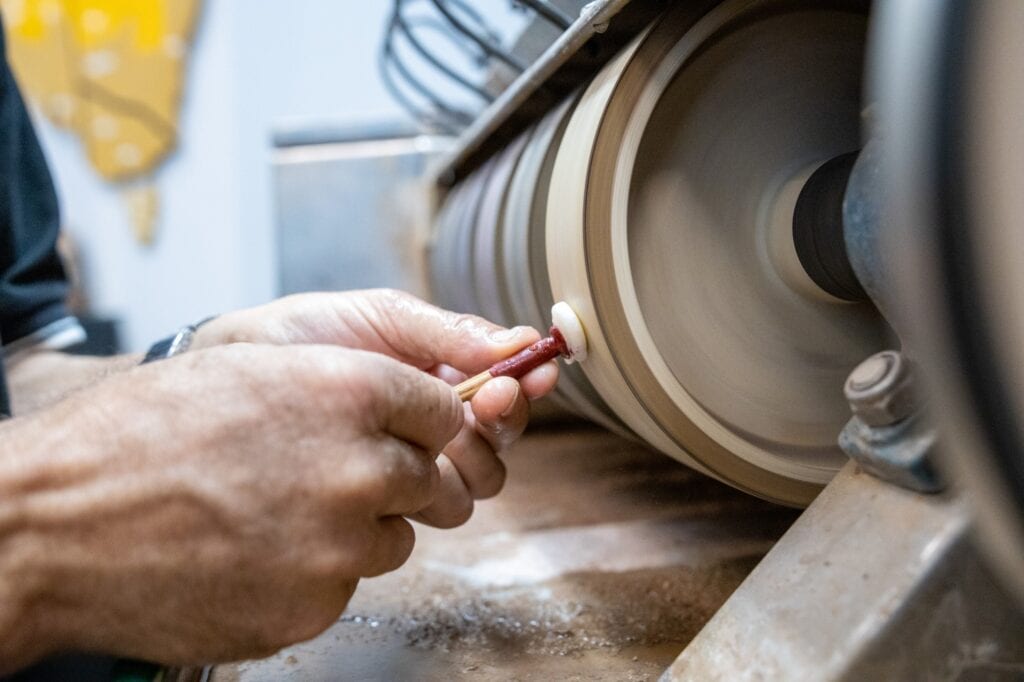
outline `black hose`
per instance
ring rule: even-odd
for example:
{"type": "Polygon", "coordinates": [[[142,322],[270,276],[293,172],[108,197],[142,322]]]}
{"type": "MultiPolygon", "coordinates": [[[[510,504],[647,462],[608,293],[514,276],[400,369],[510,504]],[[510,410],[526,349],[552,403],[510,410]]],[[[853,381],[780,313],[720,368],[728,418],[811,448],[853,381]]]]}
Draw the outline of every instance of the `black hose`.
{"type": "MultiPolygon", "coordinates": [[[[393,48],[392,39],[394,32],[390,29],[381,50],[378,62],[379,70],[383,84],[393,98],[415,119],[449,133],[457,133],[473,119],[472,115],[449,106],[425,86],[420,81],[400,59],[393,48]],[[407,96],[397,84],[392,74],[392,69],[401,77],[405,84],[427,102],[434,111],[426,111],[407,96]]],[[[400,0],[396,0],[396,11],[398,4],[400,0]]]]}
{"type": "Polygon", "coordinates": [[[488,92],[481,87],[473,83],[450,67],[445,64],[427,49],[415,35],[414,26],[421,26],[444,32],[442,25],[437,25],[425,19],[418,19],[408,20],[398,11],[394,16],[395,25],[414,50],[418,53],[428,62],[457,84],[477,95],[489,103],[494,99],[488,92]]]}
{"type": "Polygon", "coordinates": [[[448,0],[430,0],[433,4],[454,28],[478,45],[486,54],[499,60],[519,72],[525,71],[526,67],[521,61],[501,48],[498,44],[482,37],[452,12],[448,5],[448,0]]]}

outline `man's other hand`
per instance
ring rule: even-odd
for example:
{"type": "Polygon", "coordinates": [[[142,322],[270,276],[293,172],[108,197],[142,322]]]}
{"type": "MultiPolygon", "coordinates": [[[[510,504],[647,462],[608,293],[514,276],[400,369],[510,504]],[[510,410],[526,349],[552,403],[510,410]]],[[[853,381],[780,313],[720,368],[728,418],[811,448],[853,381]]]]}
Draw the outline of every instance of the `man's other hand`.
{"type": "MultiPolygon", "coordinates": [[[[540,338],[538,331],[527,327],[505,329],[476,316],[453,313],[429,304],[409,294],[391,289],[347,292],[302,294],[286,297],[266,305],[221,316],[198,330],[194,348],[242,341],[269,344],[328,344],[382,353],[455,384],[518,351],[540,338]]],[[[443,495],[432,505],[412,518],[437,527],[453,527],[467,521],[473,510],[474,501],[498,494],[505,480],[505,467],[497,455],[521,435],[529,418],[528,401],[549,393],[557,381],[559,368],[554,360],[534,370],[518,381],[506,378],[489,381],[467,406],[464,427],[438,459],[443,495]]]]}
{"type": "Polygon", "coordinates": [[[406,517],[446,528],[466,521],[476,500],[498,493],[506,472],[497,454],[522,433],[528,418],[528,400],[549,393],[557,379],[557,365],[550,362],[517,381],[504,378],[488,382],[466,406],[449,387],[540,338],[532,328],[506,330],[476,317],[447,312],[401,292],[371,291],[293,296],[261,307],[222,316],[201,329],[192,350],[182,356],[109,376],[50,407],[0,425],[0,673],[58,649],[97,651],[172,663],[198,663],[262,656],[317,634],[331,624],[345,607],[359,578],[391,571],[407,559],[415,538],[406,517]]]}
{"type": "Polygon", "coordinates": [[[413,547],[414,531],[405,517],[452,506],[435,458],[463,427],[464,410],[451,386],[423,371],[380,354],[322,345],[282,346],[235,344],[132,369],[82,390],[51,408],[0,426],[0,669],[10,670],[55,650],[97,651],[172,663],[209,662],[262,656],[319,633],[338,618],[360,578],[377,575],[402,565],[413,547]]]}

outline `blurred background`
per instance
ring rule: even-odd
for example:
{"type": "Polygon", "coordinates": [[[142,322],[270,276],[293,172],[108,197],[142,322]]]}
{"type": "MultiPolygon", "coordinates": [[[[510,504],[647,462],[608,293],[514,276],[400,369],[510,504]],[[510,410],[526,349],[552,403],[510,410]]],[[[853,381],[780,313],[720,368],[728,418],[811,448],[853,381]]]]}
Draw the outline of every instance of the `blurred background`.
{"type": "Polygon", "coordinates": [[[63,207],[64,251],[76,284],[72,307],[90,332],[89,352],[140,351],[187,323],[298,291],[394,286],[425,295],[429,269],[439,305],[541,327],[557,298],[573,304],[592,342],[587,365],[564,368],[543,429],[510,458],[510,488],[468,527],[415,556],[411,571],[376,583],[318,643],[284,652],[265,667],[227,669],[225,679],[268,680],[367,669],[379,678],[445,679],[480,669],[487,679],[508,679],[535,665],[536,679],[564,679],[589,665],[589,679],[747,679],[772,669],[779,679],[1024,680],[1024,615],[1008,595],[1024,597],[1024,316],[1021,309],[1024,68],[1024,0],[953,2],[894,0],[30,0],[0,0],[8,56],[32,109],[63,207]],[[567,417],[575,412],[619,435],[586,429],[567,417]],[[747,495],[808,509],[801,516],[747,495]]]}
{"type": "MultiPolygon", "coordinates": [[[[388,90],[381,77],[380,58],[397,3],[347,0],[0,0],[9,58],[31,105],[62,203],[63,219],[83,286],[77,299],[78,311],[116,329],[123,350],[139,351],[183,324],[217,313],[266,301],[283,292],[278,246],[283,238],[279,191],[275,184],[275,147],[308,147],[308,143],[339,142],[423,132],[454,133],[465,121],[441,115],[414,116],[388,90]]],[[[473,80],[482,82],[483,60],[443,30],[432,3],[408,1],[403,8],[419,26],[419,43],[473,80]]],[[[511,42],[532,15],[507,0],[475,1],[465,21],[486,17],[487,35],[498,44],[511,42]]],[[[405,70],[453,109],[478,110],[486,100],[434,69],[418,55],[405,70]]],[[[420,92],[400,80],[392,89],[404,87],[406,104],[424,101],[420,92]]],[[[329,207],[340,220],[355,220],[336,195],[329,207]]],[[[395,40],[394,52],[410,55],[409,41],[395,40]]],[[[437,136],[423,150],[441,149],[437,136]]]]}

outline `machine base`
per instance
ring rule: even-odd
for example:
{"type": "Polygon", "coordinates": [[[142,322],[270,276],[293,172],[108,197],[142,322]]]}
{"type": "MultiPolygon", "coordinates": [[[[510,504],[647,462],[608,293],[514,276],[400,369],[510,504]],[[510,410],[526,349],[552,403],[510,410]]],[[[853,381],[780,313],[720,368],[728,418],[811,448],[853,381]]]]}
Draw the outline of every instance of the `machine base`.
{"type": "Polygon", "coordinates": [[[1001,590],[975,550],[969,531],[969,515],[961,500],[912,493],[872,477],[851,464],[847,465],[774,547],[665,673],[661,680],[935,680],[1022,679],[1024,673],[1024,616],[1001,590]]]}

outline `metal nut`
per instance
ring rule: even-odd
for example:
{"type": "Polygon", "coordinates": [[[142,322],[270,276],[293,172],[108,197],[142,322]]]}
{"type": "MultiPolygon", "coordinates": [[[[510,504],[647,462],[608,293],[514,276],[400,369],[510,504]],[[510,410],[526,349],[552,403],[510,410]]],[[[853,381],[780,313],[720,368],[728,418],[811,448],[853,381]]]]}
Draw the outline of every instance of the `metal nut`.
{"type": "Polygon", "coordinates": [[[851,372],[844,386],[844,391],[853,413],[869,426],[887,426],[895,424],[912,415],[918,407],[913,366],[900,352],[888,350],[876,354],[866,359],[851,372]]]}

